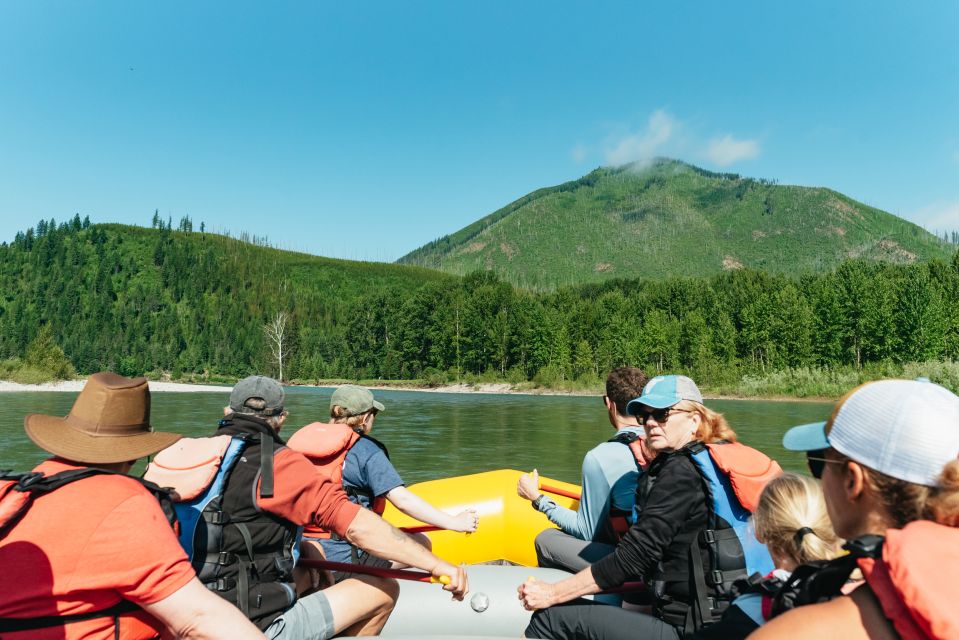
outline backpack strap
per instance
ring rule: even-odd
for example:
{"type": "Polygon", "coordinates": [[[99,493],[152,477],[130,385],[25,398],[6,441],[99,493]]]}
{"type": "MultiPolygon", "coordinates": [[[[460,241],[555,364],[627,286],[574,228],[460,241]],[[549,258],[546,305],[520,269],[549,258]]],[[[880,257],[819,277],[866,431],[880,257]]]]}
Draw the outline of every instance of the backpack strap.
{"type": "Polygon", "coordinates": [[[37,496],[44,495],[72,482],[96,475],[115,473],[107,470],[92,468],[66,470],[48,477],[42,472],[31,472],[16,474],[8,470],[0,472],[0,481],[9,482],[3,497],[4,501],[8,501],[9,506],[0,510],[4,514],[0,520],[0,540],[5,536],[27,511],[37,496]]]}
{"type": "Polygon", "coordinates": [[[633,431],[619,431],[606,442],[617,442],[626,445],[630,450],[639,471],[645,471],[651,462],[652,456],[645,446],[645,440],[633,431]]]}
{"type": "Polygon", "coordinates": [[[858,566],[858,561],[863,558],[881,558],[884,537],[874,535],[867,535],[849,541],[842,547],[850,553],[832,560],[808,563],[798,566],[784,583],[773,599],[771,616],[775,617],[796,607],[828,601],[842,594],[842,589],[848,581],[851,574],[858,566]]]}

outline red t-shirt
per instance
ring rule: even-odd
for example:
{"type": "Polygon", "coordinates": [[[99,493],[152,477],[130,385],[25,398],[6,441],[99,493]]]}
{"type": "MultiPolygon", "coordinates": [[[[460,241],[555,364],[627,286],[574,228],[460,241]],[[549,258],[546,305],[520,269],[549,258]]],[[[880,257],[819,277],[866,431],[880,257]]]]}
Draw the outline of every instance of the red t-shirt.
{"type": "MultiPolygon", "coordinates": [[[[115,475],[96,475],[66,485],[46,495],[37,497],[28,511],[0,543],[0,617],[24,618],[85,613],[105,609],[125,599],[136,604],[151,604],[170,596],[196,576],[186,556],[154,497],[134,479],[115,475]]],[[[114,637],[114,626],[111,618],[99,618],[46,629],[4,634],[4,638],[56,639],[63,640],[86,638],[109,640],[114,637]]],[[[76,467],[56,458],[44,462],[35,469],[50,475],[76,467]]]]}
{"type": "Polygon", "coordinates": [[[275,454],[274,461],[274,497],[262,499],[257,491],[257,503],[259,507],[298,526],[313,525],[344,535],[361,507],[351,502],[340,485],[335,484],[327,477],[317,473],[315,467],[303,454],[286,447],[275,454]]]}

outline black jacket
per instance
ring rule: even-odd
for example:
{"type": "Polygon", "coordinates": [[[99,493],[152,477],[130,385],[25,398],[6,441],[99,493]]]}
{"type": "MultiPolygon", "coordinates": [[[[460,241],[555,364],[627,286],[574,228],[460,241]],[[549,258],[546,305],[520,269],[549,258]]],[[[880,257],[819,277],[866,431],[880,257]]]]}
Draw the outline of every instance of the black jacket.
{"type": "MultiPolygon", "coordinates": [[[[592,565],[592,575],[601,589],[613,588],[627,581],[641,578],[653,583],[661,574],[682,574],[687,572],[690,542],[695,534],[707,526],[709,511],[705,484],[695,465],[683,449],[658,455],[640,479],[637,491],[638,520],[627,532],[613,553],[592,565]]],[[[665,584],[665,594],[684,602],[690,595],[687,581],[665,584]]]]}

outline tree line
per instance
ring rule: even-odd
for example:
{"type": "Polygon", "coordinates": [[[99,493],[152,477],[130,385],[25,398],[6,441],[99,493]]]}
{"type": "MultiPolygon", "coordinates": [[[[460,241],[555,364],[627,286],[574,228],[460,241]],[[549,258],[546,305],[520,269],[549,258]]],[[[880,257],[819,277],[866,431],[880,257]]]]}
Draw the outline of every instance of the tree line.
{"type": "Polygon", "coordinates": [[[951,259],[903,266],[852,260],[827,273],[794,277],[740,269],[710,278],[675,278],[661,281],[617,280],[538,293],[517,289],[488,272],[476,272],[460,278],[405,266],[337,261],[269,249],[218,236],[177,231],[165,223],[154,229],[89,224],[76,218],[66,223],[45,222],[0,248],[0,358],[22,357],[42,330],[47,331],[81,374],[108,368],[131,376],[146,372],[199,373],[236,376],[265,371],[279,376],[275,350],[263,328],[284,314],[283,377],[304,382],[322,379],[450,379],[468,375],[484,375],[512,381],[536,380],[548,386],[564,380],[596,380],[616,365],[639,365],[651,372],[685,372],[708,384],[795,367],[865,367],[871,364],[959,360],[959,252],[951,259]]]}

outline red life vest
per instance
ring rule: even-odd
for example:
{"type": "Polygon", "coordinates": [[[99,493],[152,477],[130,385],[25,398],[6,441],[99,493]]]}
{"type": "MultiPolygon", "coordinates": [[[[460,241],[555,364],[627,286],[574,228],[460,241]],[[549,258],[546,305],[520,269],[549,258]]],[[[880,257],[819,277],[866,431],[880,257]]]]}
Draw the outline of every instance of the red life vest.
{"type": "MultiPolygon", "coordinates": [[[[72,623],[99,618],[113,618],[114,636],[120,640],[150,640],[159,638],[164,625],[130,601],[122,600],[117,604],[102,610],[72,615],[55,615],[36,618],[0,618],[0,633],[11,634],[13,638],[28,637],[27,633],[48,628],[65,626],[72,623]]],[[[49,493],[67,484],[96,475],[127,475],[95,468],[84,468],[60,472],[49,476],[39,472],[16,474],[0,471],[0,540],[4,537],[27,512],[36,497],[49,493]]],[[[167,494],[156,486],[133,477],[161,501],[161,507],[169,519],[172,527],[176,530],[176,523],[167,494]]]]}
{"type": "MultiPolygon", "coordinates": [[[[319,473],[327,477],[336,484],[342,485],[343,469],[346,456],[351,448],[362,436],[346,424],[314,422],[305,426],[292,435],[287,443],[290,448],[304,454],[314,465],[319,473]]],[[[307,525],[304,530],[305,535],[316,538],[329,538],[332,534],[326,530],[307,525]]],[[[369,496],[371,503],[371,510],[381,516],[387,503],[383,497],[369,496]]],[[[348,495],[362,493],[361,491],[347,490],[348,495]]]]}
{"type": "Polygon", "coordinates": [[[944,638],[959,638],[959,620],[954,611],[959,594],[959,529],[938,524],[931,521],[921,520],[910,523],[902,529],[891,529],[887,531],[881,559],[861,558],[859,564],[868,584],[878,599],[886,616],[904,640],[924,640],[944,638]]]}

